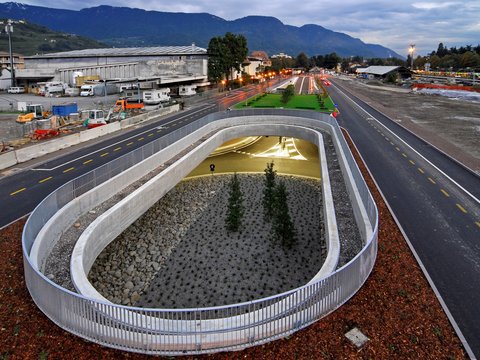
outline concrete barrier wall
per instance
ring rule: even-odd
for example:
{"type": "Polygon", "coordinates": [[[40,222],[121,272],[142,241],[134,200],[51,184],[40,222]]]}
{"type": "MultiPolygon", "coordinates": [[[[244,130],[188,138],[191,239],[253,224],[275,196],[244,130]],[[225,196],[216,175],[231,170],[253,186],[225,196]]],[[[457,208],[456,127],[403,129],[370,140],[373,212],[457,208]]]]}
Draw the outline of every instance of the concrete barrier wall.
{"type": "Polygon", "coordinates": [[[81,132],[42,142],[23,148],[0,155],[0,170],[13,166],[19,163],[25,162],[38,157],[84,142],[124,129],[136,124],[175,112],[179,111],[179,104],[156,110],[120,121],[91,129],[81,131],[81,132]]]}
{"type": "MultiPolygon", "coordinates": [[[[281,135],[305,139],[319,146],[323,145],[321,134],[314,130],[283,124],[268,124],[264,123],[231,127],[220,131],[135,191],[101,215],[85,229],[77,242],[72,255],[71,270],[72,281],[79,292],[86,296],[105,300],[88,281],[87,276],[95,260],[105,247],[118,236],[204,160],[208,155],[225,142],[235,138],[259,134],[276,136],[281,135]]],[[[340,248],[338,232],[336,225],[333,201],[330,189],[324,188],[324,209],[326,222],[327,246],[329,253],[325,262],[319,265],[319,271],[311,281],[313,281],[334,271],[338,263],[340,248]]],[[[328,185],[328,170],[322,175],[328,185]]],[[[326,159],[323,151],[322,163],[326,159]]]]}
{"type": "Polygon", "coordinates": [[[16,165],[18,163],[15,151],[10,151],[0,155],[0,170],[16,165]]]}

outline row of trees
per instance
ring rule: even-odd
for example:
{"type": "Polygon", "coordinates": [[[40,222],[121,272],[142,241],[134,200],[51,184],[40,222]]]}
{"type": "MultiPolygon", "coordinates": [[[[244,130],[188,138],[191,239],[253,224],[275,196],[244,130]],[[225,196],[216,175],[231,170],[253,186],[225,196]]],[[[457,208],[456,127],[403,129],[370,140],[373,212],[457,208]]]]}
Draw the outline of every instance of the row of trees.
{"type": "MultiPolygon", "coordinates": [[[[272,228],[272,235],[274,239],[280,242],[283,247],[290,248],[295,244],[295,229],[289,213],[288,202],[288,193],[283,182],[276,183],[276,173],[273,162],[267,164],[265,171],[264,190],[263,196],[264,218],[266,222],[271,222],[272,228]]],[[[229,195],[227,212],[225,220],[226,226],[228,231],[235,232],[239,231],[241,226],[244,213],[243,196],[237,174],[235,173],[230,183],[229,195]]]]}

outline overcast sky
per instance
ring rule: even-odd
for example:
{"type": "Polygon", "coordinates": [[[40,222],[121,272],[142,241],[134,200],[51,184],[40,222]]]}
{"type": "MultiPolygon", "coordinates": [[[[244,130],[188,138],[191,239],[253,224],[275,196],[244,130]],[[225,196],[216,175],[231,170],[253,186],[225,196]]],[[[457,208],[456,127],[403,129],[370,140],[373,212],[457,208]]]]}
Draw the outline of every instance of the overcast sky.
{"type": "Polygon", "coordinates": [[[285,0],[269,1],[247,0],[166,0],[162,1],[142,0],[58,0],[50,2],[45,0],[19,1],[20,2],[41,6],[78,10],[83,8],[101,5],[122,6],[169,12],[206,12],[230,20],[250,15],[275,16],[285,24],[299,26],[306,24],[316,24],[335,31],[346,33],[365,42],[379,44],[388,47],[405,56],[408,52],[409,44],[416,44],[416,52],[423,55],[437,49],[438,43],[443,42],[447,47],[467,45],[476,45],[480,43],[480,0],[445,1],[441,0],[422,1],[418,0],[372,0],[285,0]]]}

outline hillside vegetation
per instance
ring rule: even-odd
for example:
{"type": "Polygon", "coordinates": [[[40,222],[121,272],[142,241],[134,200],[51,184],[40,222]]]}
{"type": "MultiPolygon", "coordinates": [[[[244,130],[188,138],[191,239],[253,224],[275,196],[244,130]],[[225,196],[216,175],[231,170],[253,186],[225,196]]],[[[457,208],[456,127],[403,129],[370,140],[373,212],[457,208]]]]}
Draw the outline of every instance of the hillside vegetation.
{"type": "MultiPolygon", "coordinates": [[[[27,56],[31,55],[91,48],[104,48],[109,46],[95,40],[73,34],[53,31],[44,26],[38,25],[31,23],[26,22],[13,24],[14,30],[12,34],[12,44],[13,52],[27,56]]],[[[8,37],[3,30],[0,39],[0,51],[9,52],[8,37]]]]}

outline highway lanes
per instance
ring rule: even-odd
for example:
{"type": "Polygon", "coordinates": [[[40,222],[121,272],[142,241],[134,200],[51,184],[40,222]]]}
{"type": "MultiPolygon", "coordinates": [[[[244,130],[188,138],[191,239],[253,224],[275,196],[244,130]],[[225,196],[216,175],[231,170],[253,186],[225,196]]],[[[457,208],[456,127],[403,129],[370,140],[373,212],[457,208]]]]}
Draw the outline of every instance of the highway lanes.
{"type": "Polygon", "coordinates": [[[175,130],[210,113],[225,109],[252,96],[262,90],[261,86],[251,85],[222,94],[196,102],[191,108],[138,127],[111,137],[98,139],[94,144],[81,147],[70,151],[66,154],[14,174],[0,179],[0,228],[18,219],[31,212],[38,203],[52,191],[66,182],[131,151],[175,130]]]}
{"type": "Polygon", "coordinates": [[[175,130],[184,125],[217,110],[217,104],[207,103],[135,129],[79,149],[57,158],[43,163],[25,171],[0,179],[0,200],[2,210],[0,216],[0,227],[10,223],[32,211],[35,206],[52,191],[66,182],[131,151],[175,130]]]}
{"type": "Polygon", "coordinates": [[[480,290],[480,205],[479,201],[480,179],[457,163],[381,114],[358,99],[348,100],[347,90],[336,84],[328,89],[341,112],[338,118],[339,124],[347,129],[409,240],[421,260],[447,307],[476,356],[480,358],[480,290]]]}

